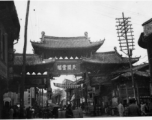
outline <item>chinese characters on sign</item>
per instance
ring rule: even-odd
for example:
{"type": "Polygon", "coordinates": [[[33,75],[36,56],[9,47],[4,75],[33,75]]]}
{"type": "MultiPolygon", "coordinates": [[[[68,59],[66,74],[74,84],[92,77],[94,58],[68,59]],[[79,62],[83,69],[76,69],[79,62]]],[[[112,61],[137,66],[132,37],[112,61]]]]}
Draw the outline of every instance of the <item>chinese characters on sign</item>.
{"type": "Polygon", "coordinates": [[[72,64],[74,65],[69,64],[67,65],[63,64],[65,65],[57,65],[57,69],[60,70],[77,70],[76,67],[76,65],[72,64]]]}
{"type": "Polygon", "coordinates": [[[83,60],[68,59],[64,60],[66,59],[59,59],[58,61],[57,59],[54,65],[54,67],[52,73],[52,74],[56,75],[67,74],[75,74],[83,72],[81,70],[81,69],[80,65],[82,61],[83,60]]]}

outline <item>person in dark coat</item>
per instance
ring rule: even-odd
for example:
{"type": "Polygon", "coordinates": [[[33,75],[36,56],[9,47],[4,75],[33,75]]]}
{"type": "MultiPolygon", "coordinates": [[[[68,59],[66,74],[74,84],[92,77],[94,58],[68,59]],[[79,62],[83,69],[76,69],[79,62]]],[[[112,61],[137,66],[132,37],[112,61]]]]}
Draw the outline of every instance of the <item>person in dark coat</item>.
{"type": "Polygon", "coordinates": [[[2,119],[9,119],[9,111],[10,109],[9,102],[5,102],[5,104],[2,110],[2,119]]]}
{"type": "Polygon", "coordinates": [[[53,118],[58,118],[58,107],[54,107],[52,112],[53,116],[53,118]]]}
{"type": "Polygon", "coordinates": [[[130,98],[130,102],[129,100],[130,104],[128,108],[128,116],[140,116],[141,114],[140,109],[136,103],[136,100],[132,98],[131,100],[130,98]]]}
{"type": "Polygon", "coordinates": [[[66,111],[65,115],[67,119],[68,118],[73,118],[73,112],[71,108],[71,105],[68,105],[66,111]]]}
{"type": "Polygon", "coordinates": [[[28,119],[32,118],[32,114],[31,107],[28,107],[26,110],[26,118],[28,119]]]}

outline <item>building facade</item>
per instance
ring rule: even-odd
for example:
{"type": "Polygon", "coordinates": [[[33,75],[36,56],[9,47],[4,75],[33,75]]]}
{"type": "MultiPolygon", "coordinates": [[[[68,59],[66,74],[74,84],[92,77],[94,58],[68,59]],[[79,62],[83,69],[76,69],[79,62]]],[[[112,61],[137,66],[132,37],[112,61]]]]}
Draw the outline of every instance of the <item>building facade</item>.
{"type": "Polygon", "coordinates": [[[11,78],[12,80],[13,64],[13,57],[14,51],[13,46],[15,41],[18,41],[19,37],[20,26],[16,10],[15,6],[13,1],[1,1],[0,6],[0,17],[1,15],[0,22],[0,83],[1,81],[0,88],[0,118],[2,117],[1,115],[1,111],[3,107],[3,97],[4,93],[8,91],[9,89],[9,82],[11,78]]]}

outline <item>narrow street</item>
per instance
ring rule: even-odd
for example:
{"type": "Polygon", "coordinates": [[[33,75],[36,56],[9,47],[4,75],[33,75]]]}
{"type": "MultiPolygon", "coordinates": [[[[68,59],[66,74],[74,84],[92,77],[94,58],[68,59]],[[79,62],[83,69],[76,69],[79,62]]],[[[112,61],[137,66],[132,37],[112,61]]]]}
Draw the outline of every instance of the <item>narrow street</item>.
{"type": "Polygon", "coordinates": [[[152,116],[152,20],[151,15],[152,7],[152,1],[95,1],[91,0],[87,1],[34,1],[30,0],[18,1],[0,1],[0,119],[14,119],[61,118],[92,118],[123,117],[128,116],[135,117],[152,116]]]}

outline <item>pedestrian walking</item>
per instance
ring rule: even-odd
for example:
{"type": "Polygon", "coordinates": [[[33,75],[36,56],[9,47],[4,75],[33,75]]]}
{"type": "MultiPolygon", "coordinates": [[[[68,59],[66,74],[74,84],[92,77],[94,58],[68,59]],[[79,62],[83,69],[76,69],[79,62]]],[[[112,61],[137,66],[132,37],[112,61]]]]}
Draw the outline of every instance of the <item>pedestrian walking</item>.
{"type": "Polygon", "coordinates": [[[68,105],[66,109],[66,118],[73,118],[73,113],[71,107],[71,105],[68,105]]]}
{"type": "Polygon", "coordinates": [[[79,113],[77,108],[76,107],[72,110],[73,114],[74,119],[75,118],[79,118],[79,113]]]}
{"type": "Polygon", "coordinates": [[[35,110],[32,106],[31,109],[31,118],[34,118],[35,110]]]}
{"type": "Polygon", "coordinates": [[[129,100],[130,106],[129,104],[128,111],[128,116],[140,116],[141,114],[140,109],[136,103],[136,100],[133,98],[129,100]]]}
{"type": "Polygon", "coordinates": [[[24,105],[23,112],[24,116],[22,117],[26,118],[26,109],[24,105]]]}
{"type": "Polygon", "coordinates": [[[39,108],[39,113],[38,114],[39,118],[42,118],[42,108],[39,108]]]}
{"type": "Polygon", "coordinates": [[[124,107],[121,101],[120,101],[118,105],[118,109],[119,115],[120,116],[122,117],[124,112],[124,107]]]}
{"type": "Polygon", "coordinates": [[[65,115],[65,110],[63,108],[59,111],[58,118],[66,118],[65,115]]]}
{"type": "Polygon", "coordinates": [[[124,103],[124,109],[123,116],[128,116],[128,106],[129,106],[127,102],[125,105],[124,103]]]}
{"type": "Polygon", "coordinates": [[[5,104],[2,110],[2,119],[9,119],[9,113],[10,107],[9,106],[9,102],[5,102],[5,104]]]}
{"type": "Polygon", "coordinates": [[[13,108],[14,109],[13,118],[15,119],[19,118],[17,116],[17,106],[15,104],[13,108]]]}
{"type": "Polygon", "coordinates": [[[140,107],[141,113],[141,115],[144,116],[146,115],[146,110],[145,112],[146,106],[146,104],[142,102],[141,103],[140,107]]]}
{"type": "Polygon", "coordinates": [[[26,118],[28,119],[32,118],[32,113],[30,105],[26,110],[26,118]]]}
{"type": "Polygon", "coordinates": [[[15,110],[16,115],[16,119],[19,119],[20,113],[20,106],[19,108],[16,104],[16,112],[15,110]]]}
{"type": "Polygon", "coordinates": [[[58,118],[58,107],[54,107],[52,112],[53,116],[53,118],[58,118]]]}
{"type": "Polygon", "coordinates": [[[9,118],[12,119],[13,119],[14,110],[12,106],[11,105],[9,112],[9,118]]]}
{"type": "Polygon", "coordinates": [[[145,111],[146,115],[149,115],[149,111],[150,113],[148,103],[146,101],[145,106],[145,111]]]}
{"type": "Polygon", "coordinates": [[[83,118],[83,112],[81,108],[82,107],[78,107],[79,118],[83,118]]]}
{"type": "Polygon", "coordinates": [[[149,112],[152,116],[152,99],[149,103],[149,112]]]}

